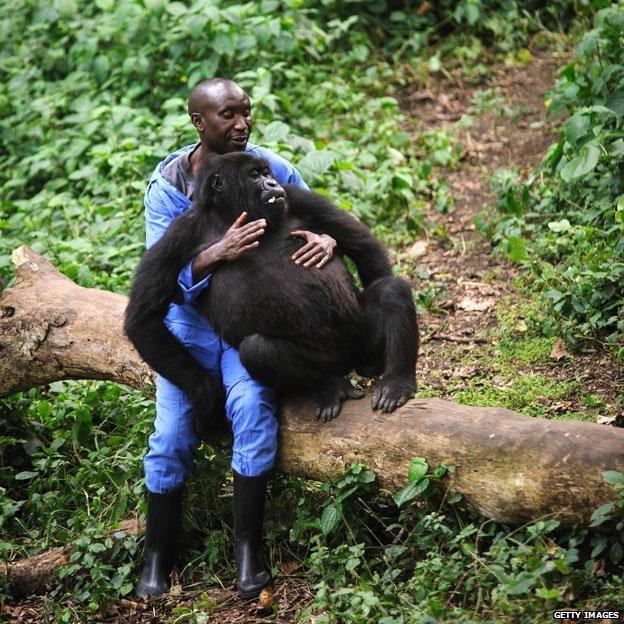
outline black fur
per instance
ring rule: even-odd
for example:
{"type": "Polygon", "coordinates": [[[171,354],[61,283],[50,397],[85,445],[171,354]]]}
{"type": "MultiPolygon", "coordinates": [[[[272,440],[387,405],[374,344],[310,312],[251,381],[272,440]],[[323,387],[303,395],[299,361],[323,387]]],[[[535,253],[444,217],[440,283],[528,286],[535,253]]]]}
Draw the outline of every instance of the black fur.
{"type": "Polygon", "coordinates": [[[167,329],[163,322],[169,304],[177,295],[177,278],[181,269],[199,250],[219,241],[238,216],[247,210],[249,221],[263,217],[269,222],[257,248],[246,252],[235,261],[222,264],[212,275],[210,287],[201,295],[196,304],[212,324],[217,334],[239,350],[242,361],[252,376],[281,392],[311,391],[317,402],[317,417],[326,420],[336,416],[344,399],[361,396],[343,376],[354,369],[368,376],[382,375],[373,394],[373,408],[391,412],[414,395],[418,337],[417,320],[410,287],[404,280],[393,276],[385,249],[359,221],[321,196],[288,184],[283,189],[270,178],[254,181],[252,172],[268,170],[267,162],[244,152],[216,157],[200,172],[194,205],[172,223],[168,231],[142,258],[135,277],[126,314],[125,332],[148,365],[188,393],[198,419],[212,418],[220,409],[223,396],[220,381],[212,378],[167,329]],[[291,256],[304,242],[289,235],[297,228],[331,235],[339,243],[333,258],[323,269],[305,268],[292,262],[291,256]],[[358,291],[343,261],[347,255],[355,264],[365,290],[358,291]]]}

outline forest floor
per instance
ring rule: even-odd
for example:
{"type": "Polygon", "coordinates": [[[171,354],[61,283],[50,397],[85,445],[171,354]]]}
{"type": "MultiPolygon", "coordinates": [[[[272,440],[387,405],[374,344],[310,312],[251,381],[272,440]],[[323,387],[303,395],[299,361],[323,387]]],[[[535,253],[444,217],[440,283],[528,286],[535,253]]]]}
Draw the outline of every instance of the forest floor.
{"type": "MultiPolygon", "coordinates": [[[[419,396],[437,396],[468,404],[501,405],[537,417],[582,419],[605,424],[624,425],[622,398],[624,391],[624,371],[606,350],[595,349],[581,354],[570,354],[561,341],[543,337],[532,329],[532,318],[540,315],[539,304],[532,298],[524,276],[502,256],[493,256],[489,245],[475,229],[474,218],[492,199],[489,180],[496,169],[514,167],[525,174],[537,165],[553,138],[545,104],[546,93],[554,85],[556,68],[564,64],[562,57],[536,57],[524,67],[494,67],[487,84],[471,85],[450,81],[434,82],[405,89],[401,95],[402,112],[420,121],[419,131],[446,129],[460,147],[460,157],[453,167],[437,172],[449,182],[455,202],[454,211],[443,214],[428,205],[426,219],[435,226],[426,230],[427,238],[397,252],[397,257],[418,290],[434,286],[437,294],[434,304],[420,315],[422,344],[418,370],[419,396]]],[[[93,617],[93,622],[144,623],[203,621],[223,624],[296,623],[298,614],[314,595],[309,583],[296,575],[296,569],[283,569],[278,577],[274,610],[264,612],[257,601],[242,602],[232,587],[213,589],[175,585],[165,598],[148,604],[126,600],[93,617]]],[[[28,623],[45,621],[46,602],[9,606],[3,614],[12,622],[28,623]]]]}
{"type": "Polygon", "coordinates": [[[428,239],[405,250],[401,257],[417,264],[414,281],[415,290],[432,286],[443,293],[441,301],[420,315],[422,346],[418,369],[420,396],[438,396],[465,404],[500,405],[533,416],[580,419],[598,423],[624,425],[624,369],[606,349],[595,348],[580,354],[570,354],[562,341],[541,336],[532,325],[541,315],[540,304],[531,294],[526,275],[500,255],[494,257],[489,243],[475,230],[475,216],[494,199],[489,182],[495,170],[513,168],[525,175],[537,166],[554,137],[545,100],[556,79],[556,70],[565,62],[563,58],[535,56],[525,67],[494,67],[489,85],[470,86],[446,81],[403,93],[403,112],[421,122],[419,131],[446,128],[460,145],[460,157],[455,166],[441,172],[452,188],[455,210],[444,215],[428,205],[426,219],[435,224],[428,239]]]}

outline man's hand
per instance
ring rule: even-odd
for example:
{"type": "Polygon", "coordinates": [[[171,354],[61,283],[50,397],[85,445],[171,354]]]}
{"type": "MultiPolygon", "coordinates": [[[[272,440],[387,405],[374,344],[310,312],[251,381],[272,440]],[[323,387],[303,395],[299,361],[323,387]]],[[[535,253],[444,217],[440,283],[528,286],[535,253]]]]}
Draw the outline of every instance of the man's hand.
{"type": "Polygon", "coordinates": [[[331,236],[325,234],[319,235],[309,231],[298,230],[290,233],[291,236],[299,237],[306,240],[306,244],[293,254],[292,259],[297,264],[302,264],[306,269],[314,266],[319,269],[326,265],[332,258],[336,242],[331,236]]]}
{"type": "Polygon", "coordinates": [[[193,281],[197,282],[215,269],[220,263],[234,261],[247,251],[259,246],[259,239],[265,231],[266,220],[261,219],[245,224],[247,213],[243,212],[226,232],[221,240],[202,251],[195,258],[192,265],[193,281]]]}
{"type": "Polygon", "coordinates": [[[226,232],[222,239],[212,247],[218,247],[218,251],[221,261],[229,262],[237,259],[245,252],[258,246],[259,242],[258,240],[265,231],[266,223],[266,219],[259,219],[246,224],[247,212],[243,212],[226,232]]]}

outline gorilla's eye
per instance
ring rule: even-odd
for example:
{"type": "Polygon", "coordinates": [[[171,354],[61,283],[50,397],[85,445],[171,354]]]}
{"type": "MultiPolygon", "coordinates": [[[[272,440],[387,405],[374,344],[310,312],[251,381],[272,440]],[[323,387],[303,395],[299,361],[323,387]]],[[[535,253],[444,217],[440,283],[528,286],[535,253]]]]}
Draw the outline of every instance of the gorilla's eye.
{"type": "Polygon", "coordinates": [[[251,172],[250,170],[249,177],[253,180],[258,180],[260,176],[260,172],[257,170],[252,170],[251,172]]]}
{"type": "Polygon", "coordinates": [[[266,177],[270,177],[271,176],[271,172],[269,168],[265,168],[263,171],[263,175],[266,177]]]}

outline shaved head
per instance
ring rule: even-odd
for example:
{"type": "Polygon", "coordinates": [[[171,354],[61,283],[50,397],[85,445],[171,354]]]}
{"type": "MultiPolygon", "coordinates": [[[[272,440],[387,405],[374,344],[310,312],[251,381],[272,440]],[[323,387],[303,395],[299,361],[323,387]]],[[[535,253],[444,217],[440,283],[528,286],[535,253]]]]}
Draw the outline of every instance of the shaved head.
{"type": "Polygon", "coordinates": [[[188,113],[190,117],[195,113],[203,114],[207,107],[218,105],[228,96],[232,96],[241,98],[246,96],[246,92],[232,80],[217,77],[205,80],[196,85],[189,96],[188,103],[188,113]]]}
{"type": "Polygon", "coordinates": [[[207,153],[222,154],[237,151],[244,151],[253,125],[250,100],[245,91],[232,80],[221,78],[212,78],[201,82],[192,90],[188,100],[188,112],[192,122],[201,137],[197,161],[202,160],[207,153]]]}

